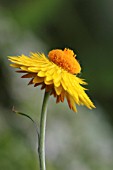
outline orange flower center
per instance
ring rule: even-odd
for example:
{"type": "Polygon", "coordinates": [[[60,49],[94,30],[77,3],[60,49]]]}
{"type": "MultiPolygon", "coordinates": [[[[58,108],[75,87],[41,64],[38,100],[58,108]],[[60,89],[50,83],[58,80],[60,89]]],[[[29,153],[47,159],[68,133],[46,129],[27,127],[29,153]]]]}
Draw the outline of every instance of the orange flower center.
{"type": "Polygon", "coordinates": [[[76,55],[74,55],[74,52],[72,50],[64,48],[66,49],[62,50],[58,50],[60,49],[53,50],[49,52],[48,56],[50,60],[51,61],[64,69],[73,74],[75,74],[80,73],[81,69],[80,65],[76,59],[75,60],[76,55]]]}

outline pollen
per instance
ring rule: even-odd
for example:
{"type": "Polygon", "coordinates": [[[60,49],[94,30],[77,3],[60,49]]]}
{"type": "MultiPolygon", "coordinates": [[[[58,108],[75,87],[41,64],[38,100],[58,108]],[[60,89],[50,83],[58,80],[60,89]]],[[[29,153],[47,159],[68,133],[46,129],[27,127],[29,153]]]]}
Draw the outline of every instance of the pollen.
{"type": "Polygon", "coordinates": [[[51,61],[60,67],[72,74],[76,74],[80,73],[81,69],[79,62],[76,60],[76,56],[73,51],[74,50],[72,50],[65,48],[64,50],[56,49],[49,52],[48,56],[50,61],[51,61]]]}

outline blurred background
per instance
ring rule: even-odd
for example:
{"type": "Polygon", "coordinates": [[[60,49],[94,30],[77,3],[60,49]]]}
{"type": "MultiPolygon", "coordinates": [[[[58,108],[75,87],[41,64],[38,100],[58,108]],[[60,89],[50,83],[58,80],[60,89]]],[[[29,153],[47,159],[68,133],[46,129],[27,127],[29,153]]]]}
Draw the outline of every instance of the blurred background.
{"type": "Polygon", "coordinates": [[[27,0],[22,0],[18,1],[10,0],[1,0],[0,3],[0,169],[3,170],[39,170],[39,163],[37,160],[37,138],[35,130],[31,121],[24,117],[15,114],[11,111],[13,106],[20,111],[30,115],[39,123],[41,106],[44,92],[39,89],[41,88],[33,88],[33,86],[27,86],[28,80],[20,79],[21,75],[16,73],[14,69],[9,66],[8,56],[24,54],[29,55],[29,52],[43,52],[47,54],[49,50],[56,48],[64,49],[66,47],[74,50],[82,67],[81,77],[86,79],[88,83],[88,93],[92,100],[96,104],[96,109],[90,110],[84,107],[78,107],[78,115],[68,109],[67,102],[56,105],[55,100],[52,96],[49,101],[47,123],[46,146],[46,156],[47,170],[56,170],[60,169],[65,170],[113,170],[113,65],[113,0],[27,0]]]}

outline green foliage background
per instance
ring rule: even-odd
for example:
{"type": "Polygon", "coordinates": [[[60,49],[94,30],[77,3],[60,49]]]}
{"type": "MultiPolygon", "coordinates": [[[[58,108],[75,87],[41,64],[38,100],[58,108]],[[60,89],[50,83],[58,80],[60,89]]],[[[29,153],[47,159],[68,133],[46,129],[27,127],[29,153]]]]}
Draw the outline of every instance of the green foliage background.
{"type": "Polygon", "coordinates": [[[88,93],[94,102],[97,108],[91,111],[83,107],[78,107],[79,114],[76,115],[68,109],[67,103],[56,105],[54,100],[51,96],[48,111],[47,134],[46,150],[47,164],[47,169],[54,170],[58,169],[73,170],[77,169],[84,170],[113,170],[113,136],[112,132],[113,118],[113,63],[113,2],[110,0],[54,0],[23,0],[18,1],[10,0],[2,0],[0,3],[0,170],[27,169],[38,169],[38,165],[36,147],[37,138],[32,123],[28,120],[20,116],[14,115],[11,111],[13,104],[19,110],[26,113],[26,112],[39,122],[40,112],[43,93],[40,89],[26,86],[28,81],[20,79],[20,75],[16,74],[13,69],[9,67],[7,56],[12,55],[19,55],[23,53],[28,55],[30,51],[35,52],[39,51],[47,54],[50,49],[57,48],[65,49],[65,47],[73,49],[77,56],[77,58],[82,66],[82,70],[81,77],[85,78],[88,83],[88,93]]]}

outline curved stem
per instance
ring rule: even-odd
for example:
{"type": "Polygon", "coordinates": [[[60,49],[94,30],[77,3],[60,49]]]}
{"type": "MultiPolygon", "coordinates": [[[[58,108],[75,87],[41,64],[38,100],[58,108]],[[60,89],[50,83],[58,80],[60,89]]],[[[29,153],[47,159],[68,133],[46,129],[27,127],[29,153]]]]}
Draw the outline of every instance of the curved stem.
{"type": "Polygon", "coordinates": [[[39,146],[38,150],[39,154],[40,170],[46,170],[45,159],[45,136],[46,124],[47,110],[47,102],[50,94],[47,92],[45,92],[43,102],[41,113],[40,123],[40,127],[39,142],[39,146]]]}

